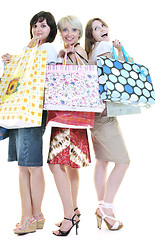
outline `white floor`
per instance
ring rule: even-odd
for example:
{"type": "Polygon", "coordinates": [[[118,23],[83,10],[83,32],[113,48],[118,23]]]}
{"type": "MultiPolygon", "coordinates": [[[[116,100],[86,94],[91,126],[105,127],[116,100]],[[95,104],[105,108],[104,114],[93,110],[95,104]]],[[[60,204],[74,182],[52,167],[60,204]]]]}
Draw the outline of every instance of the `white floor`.
{"type": "MultiPolygon", "coordinates": [[[[88,238],[95,239],[117,240],[146,238],[150,240],[155,240],[155,197],[154,193],[155,175],[155,153],[155,108],[144,110],[141,115],[119,117],[119,120],[129,152],[131,159],[131,163],[124,180],[115,199],[115,206],[116,214],[120,220],[124,223],[124,228],[117,232],[109,232],[103,223],[103,230],[98,230],[96,226],[95,211],[97,203],[93,180],[93,174],[95,161],[93,157],[90,167],[80,169],[79,208],[81,212],[81,219],[78,236],[75,235],[75,229],[73,228],[67,239],[79,239],[83,240],[88,238]]],[[[20,218],[20,198],[18,188],[18,168],[16,163],[7,163],[7,146],[8,140],[0,141],[1,160],[0,158],[0,227],[1,231],[0,233],[4,240],[11,240],[19,238],[12,231],[16,224],[20,218]]],[[[46,189],[43,204],[43,212],[46,218],[45,226],[43,230],[39,230],[35,233],[22,236],[21,239],[38,240],[46,240],[58,238],[52,234],[52,230],[56,229],[54,225],[55,222],[62,220],[63,214],[61,203],[55,185],[52,174],[50,172],[46,163],[46,158],[47,158],[50,129],[47,129],[44,138],[44,169],[46,185],[46,189]]]]}

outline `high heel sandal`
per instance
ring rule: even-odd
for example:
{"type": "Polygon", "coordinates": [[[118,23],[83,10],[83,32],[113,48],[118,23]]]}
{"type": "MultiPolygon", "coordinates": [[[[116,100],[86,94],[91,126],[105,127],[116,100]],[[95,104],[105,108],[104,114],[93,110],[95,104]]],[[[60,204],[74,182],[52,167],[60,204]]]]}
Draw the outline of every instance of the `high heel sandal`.
{"type": "MultiPolygon", "coordinates": [[[[61,227],[62,223],[62,222],[58,224],[54,224],[58,227],[61,227]]],[[[79,216],[77,217],[80,218],[81,214],[80,213],[75,215],[79,216]]],[[[74,210],[75,213],[78,209],[78,208],[77,206],[74,210]]]]}
{"type": "Polygon", "coordinates": [[[26,234],[29,233],[35,232],[37,227],[37,223],[35,219],[33,218],[35,217],[33,217],[29,218],[26,222],[25,225],[20,226],[20,224],[18,224],[16,229],[14,229],[14,233],[20,235],[26,234]]]}
{"type": "Polygon", "coordinates": [[[78,216],[76,214],[71,218],[73,219],[71,219],[64,217],[65,220],[68,220],[72,222],[72,224],[71,228],[67,231],[61,231],[59,228],[58,233],[59,234],[57,234],[53,232],[54,235],[59,236],[67,236],[70,232],[73,227],[76,226],[76,235],[78,235],[78,229],[80,220],[76,220],[78,221],[74,220],[75,216],[78,216]]]}
{"type": "Polygon", "coordinates": [[[99,204],[98,208],[100,211],[102,215],[103,216],[98,215],[97,210],[95,214],[96,214],[97,222],[97,226],[100,230],[102,225],[102,221],[103,219],[106,224],[109,230],[113,231],[120,230],[123,226],[123,224],[119,222],[116,218],[109,216],[104,213],[103,208],[113,208],[113,205],[109,203],[103,203],[103,201],[100,201],[99,204]],[[109,224],[107,220],[104,219],[107,218],[108,218],[115,221],[115,224],[113,226],[109,224]]]}
{"type": "MultiPolygon", "coordinates": [[[[78,209],[79,210],[77,206],[74,210],[75,213],[78,209]]],[[[77,217],[80,218],[81,214],[80,213],[75,215],[79,216],[77,217]]]]}
{"type": "Polygon", "coordinates": [[[37,224],[36,228],[39,229],[43,229],[45,221],[45,219],[42,213],[36,216],[34,216],[35,219],[37,224]]]}

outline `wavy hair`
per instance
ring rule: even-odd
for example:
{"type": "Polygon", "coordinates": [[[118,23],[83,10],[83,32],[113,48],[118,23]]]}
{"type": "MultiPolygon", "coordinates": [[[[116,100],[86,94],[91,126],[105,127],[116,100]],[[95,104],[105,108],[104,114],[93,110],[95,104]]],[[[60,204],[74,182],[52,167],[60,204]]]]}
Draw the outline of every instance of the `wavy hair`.
{"type": "Polygon", "coordinates": [[[90,20],[89,20],[86,26],[85,31],[85,49],[88,55],[91,54],[92,50],[93,50],[93,46],[96,41],[93,37],[92,34],[92,23],[96,20],[100,21],[102,23],[108,28],[108,26],[102,19],[98,18],[94,18],[90,20]]]}

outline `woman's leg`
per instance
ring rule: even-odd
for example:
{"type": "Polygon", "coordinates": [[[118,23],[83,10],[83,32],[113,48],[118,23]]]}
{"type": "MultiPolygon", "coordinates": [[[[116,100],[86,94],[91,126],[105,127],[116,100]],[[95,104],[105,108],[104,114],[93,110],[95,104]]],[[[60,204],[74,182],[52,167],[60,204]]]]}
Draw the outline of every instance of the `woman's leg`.
{"type": "Polygon", "coordinates": [[[22,215],[20,224],[23,225],[24,225],[27,220],[34,215],[34,216],[38,216],[41,212],[41,206],[44,193],[45,184],[44,183],[44,178],[43,174],[42,167],[30,167],[32,168],[24,167],[19,167],[19,182],[21,199],[22,211],[22,215]]]}
{"type": "Polygon", "coordinates": [[[21,200],[22,213],[21,218],[20,225],[25,225],[26,221],[33,215],[32,212],[32,207],[31,192],[30,175],[30,173],[27,167],[21,167],[20,165],[19,170],[19,185],[21,200]]]}
{"type": "MultiPolygon", "coordinates": [[[[67,171],[70,182],[71,187],[71,191],[73,204],[73,209],[76,209],[78,205],[77,206],[77,201],[79,186],[79,173],[78,168],[72,168],[68,166],[66,166],[67,171]]],[[[78,209],[74,212],[77,214],[80,214],[80,211],[78,209]]]]}
{"type": "MultiPolygon", "coordinates": [[[[114,199],[122,181],[124,177],[126,171],[129,165],[130,164],[123,164],[115,163],[115,165],[109,176],[107,180],[105,182],[105,174],[103,174],[104,171],[97,170],[102,173],[100,176],[101,178],[101,175],[104,180],[104,185],[106,186],[99,187],[99,175],[98,178],[97,187],[98,199],[99,201],[103,201],[106,203],[107,203],[113,204],[114,199]],[[103,198],[101,197],[104,196],[103,198]]],[[[113,210],[112,208],[106,208],[106,204],[104,209],[104,207],[103,206],[103,210],[106,215],[114,217],[113,210]]],[[[115,223],[115,221],[108,218],[105,218],[108,222],[110,224],[113,226],[115,223]]],[[[97,212],[101,217],[102,215],[99,209],[97,209],[97,212]]],[[[102,164],[102,168],[104,165],[105,164],[102,164]]]]}
{"type": "Polygon", "coordinates": [[[110,174],[106,184],[106,191],[104,199],[104,201],[109,203],[113,203],[115,197],[118,190],[123,179],[127,169],[129,165],[127,162],[127,164],[115,163],[115,165],[111,173],[110,174]]]}
{"type": "Polygon", "coordinates": [[[95,187],[96,189],[98,201],[103,201],[104,199],[105,194],[106,190],[107,173],[108,162],[103,161],[101,160],[97,160],[96,162],[94,176],[95,187]]]}
{"type": "Polygon", "coordinates": [[[41,214],[41,207],[44,194],[45,186],[44,176],[42,167],[29,167],[30,177],[30,184],[31,192],[32,206],[32,210],[33,216],[39,216],[37,215],[41,214]]]}
{"type": "MultiPolygon", "coordinates": [[[[74,214],[72,198],[70,181],[65,167],[64,165],[54,164],[49,164],[49,167],[54,176],[55,181],[60,197],[62,201],[64,211],[64,215],[65,217],[70,219],[72,218],[74,214]]],[[[63,231],[67,231],[72,225],[72,222],[67,220],[63,220],[61,227],[62,232],[63,231]]],[[[58,230],[53,233],[58,234],[58,230]]],[[[75,219],[76,221],[76,218],[75,219]]]]}

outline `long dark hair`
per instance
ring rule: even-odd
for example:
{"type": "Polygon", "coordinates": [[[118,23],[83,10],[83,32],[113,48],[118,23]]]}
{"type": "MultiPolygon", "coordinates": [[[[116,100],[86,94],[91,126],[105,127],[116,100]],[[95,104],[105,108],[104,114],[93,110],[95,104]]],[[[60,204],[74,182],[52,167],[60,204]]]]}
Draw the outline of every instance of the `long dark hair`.
{"type": "Polygon", "coordinates": [[[92,52],[92,50],[93,46],[96,41],[93,37],[92,34],[92,23],[96,20],[100,21],[101,22],[108,28],[108,26],[102,19],[98,18],[94,18],[90,20],[89,20],[86,26],[85,31],[85,49],[88,55],[92,52]]]}
{"type": "Polygon", "coordinates": [[[48,25],[50,28],[50,32],[48,37],[46,41],[47,42],[53,42],[56,36],[57,32],[57,28],[54,16],[49,12],[42,11],[38,13],[33,16],[30,22],[30,36],[32,40],[33,37],[32,32],[32,28],[34,24],[35,24],[39,21],[40,22],[44,21],[45,18],[48,25]]]}

